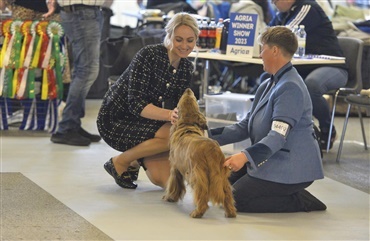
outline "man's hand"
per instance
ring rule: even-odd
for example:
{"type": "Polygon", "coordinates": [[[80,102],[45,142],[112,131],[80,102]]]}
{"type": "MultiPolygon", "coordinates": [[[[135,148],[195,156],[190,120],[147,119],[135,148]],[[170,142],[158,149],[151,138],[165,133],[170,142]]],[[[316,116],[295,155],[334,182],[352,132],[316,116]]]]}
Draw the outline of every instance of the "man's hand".
{"type": "Polygon", "coordinates": [[[0,10],[3,11],[5,10],[6,6],[5,0],[0,0],[0,10]]]}
{"type": "Polygon", "coordinates": [[[42,17],[47,18],[54,14],[54,13],[56,9],[56,0],[48,0],[47,2],[48,12],[42,15],[42,17]]]}

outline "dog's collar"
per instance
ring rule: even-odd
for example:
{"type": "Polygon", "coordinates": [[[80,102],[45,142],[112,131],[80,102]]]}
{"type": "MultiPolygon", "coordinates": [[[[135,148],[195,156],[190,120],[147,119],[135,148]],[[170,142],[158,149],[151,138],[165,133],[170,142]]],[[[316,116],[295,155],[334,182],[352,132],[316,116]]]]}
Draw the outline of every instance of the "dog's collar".
{"type": "Polygon", "coordinates": [[[199,131],[194,131],[192,130],[188,129],[184,131],[180,136],[181,137],[186,134],[191,134],[189,133],[197,134],[197,135],[201,136],[203,135],[198,132],[199,131]]]}
{"type": "Polygon", "coordinates": [[[194,126],[204,131],[204,130],[208,130],[208,126],[206,125],[204,129],[204,126],[202,126],[197,123],[189,124],[191,123],[184,123],[184,125],[189,126],[194,126]]]}

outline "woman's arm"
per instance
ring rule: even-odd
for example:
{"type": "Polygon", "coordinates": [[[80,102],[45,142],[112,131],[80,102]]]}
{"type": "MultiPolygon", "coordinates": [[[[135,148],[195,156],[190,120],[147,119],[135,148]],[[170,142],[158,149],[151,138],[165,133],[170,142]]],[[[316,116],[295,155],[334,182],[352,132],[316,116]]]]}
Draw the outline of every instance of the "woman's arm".
{"type": "Polygon", "coordinates": [[[152,104],[147,104],[149,105],[145,106],[140,115],[145,118],[157,120],[170,121],[172,120],[172,115],[173,110],[164,109],[156,106],[152,104]]]}

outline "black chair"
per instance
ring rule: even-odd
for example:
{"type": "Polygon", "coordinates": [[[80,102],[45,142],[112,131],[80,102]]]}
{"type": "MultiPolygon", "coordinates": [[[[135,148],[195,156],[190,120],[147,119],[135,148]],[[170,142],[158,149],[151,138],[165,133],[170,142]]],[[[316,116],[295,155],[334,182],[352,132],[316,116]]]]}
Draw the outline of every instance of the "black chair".
{"type": "Polygon", "coordinates": [[[363,48],[363,41],[359,39],[351,37],[338,37],[339,44],[344,54],[348,68],[348,80],[346,86],[337,90],[326,93],[333,96],[333,106],[328,138],[326,151],[329,152],[330,146],[330,141],[332,133],[337,102],[337,98],[345,98],[351,94],[359,94],[362,87],[362,77],[361,72],[363,48]]]}
{"type": "Polygon", "coordinates": [[[358,113],[360,121],[365,150],[368,150],[366,139],[365,131],[363,121],[361,110],[361,107],[366,108],[370,108],[370,97],[367,95],[350,95],[345,98],[345,100],[348,104],[348,106],[346,114],[344,123],[341,137],[337,155],[336,162],[339,162],[341,155],[343,145],[343,141],[345,136],[346,129],[347,127],[349,114],[352,106],[356,106],[357,108],[358,113]]]}

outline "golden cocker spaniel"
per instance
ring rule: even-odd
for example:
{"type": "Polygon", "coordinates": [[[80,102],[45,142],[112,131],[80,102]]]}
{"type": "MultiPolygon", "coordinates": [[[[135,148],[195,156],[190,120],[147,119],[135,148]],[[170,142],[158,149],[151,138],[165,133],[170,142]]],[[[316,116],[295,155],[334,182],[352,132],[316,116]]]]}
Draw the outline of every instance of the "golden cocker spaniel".
{"type": "Polygon", "coordinates": [[[228,180],[230,170],[223,166],[225,157],[217,142],[204,136],[204,132],[207,128],[207,122],[205,117],[199,110],[198,104],[192,90],[187,88],[178,103],[178,120],[172,126],[170,132],[170,157],[171,171],[164,198],[162,199],[172,202],[176,202],[184,197],[186,190],[185,185],[185,181],[189,184],[193,191],[194,202],[197,208],[189,215],[194,218],[201,218],[208,208],[208,202],[210,201],[215,205],[222,205],[225,211],[225,217],[236,217],[236,210],[232,193],[232,188],[228,180]]]}

